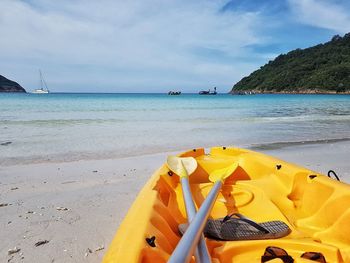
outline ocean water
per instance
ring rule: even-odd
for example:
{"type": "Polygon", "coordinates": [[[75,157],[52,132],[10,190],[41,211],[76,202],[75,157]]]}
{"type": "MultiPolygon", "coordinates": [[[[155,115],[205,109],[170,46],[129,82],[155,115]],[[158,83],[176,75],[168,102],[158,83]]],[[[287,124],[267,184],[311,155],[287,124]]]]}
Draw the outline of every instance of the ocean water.
{"type": "Polygon", "coordinates": [[[281,143],[294,143],[316,141],[350,139],[350,96],[344,95],[268,95],[234,96],[230,95],[202,96],[195,94],[186,94],[179,96],[170,96],[163,94],[67,94],[0,94],[0,165],[9,165],[22,163],[109,158],[179,150],[219,145],[249,147],[260,145],[277,145],[281,143]]]}

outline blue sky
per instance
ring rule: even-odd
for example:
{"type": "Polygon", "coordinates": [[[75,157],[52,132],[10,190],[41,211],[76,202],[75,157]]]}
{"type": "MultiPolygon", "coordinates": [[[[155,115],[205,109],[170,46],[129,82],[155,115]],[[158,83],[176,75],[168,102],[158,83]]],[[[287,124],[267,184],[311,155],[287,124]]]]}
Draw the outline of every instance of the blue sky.
{"type": "Polygon", "coordinates": [[[233,84],[279,54],[284,53],[296,48],[305,48],[328,40],[335,34],[342,35],[350,31],[350,1],[340,0],[236,0],[229,1],[199,0],[179,0],[175,1],[159,0],[118,1],[108,0],[95,1],[85,0],[63,0],[57,1],[35,0],[0,0],[0,74],[17,81],[28,90],[36,88],[39,83],[38,69],[42,70],[50,90],[57,92],[166,92],[170,90],[181,90],[185,92],[195,92],[217,86],[220,93],[230,91],[233,84]]]}

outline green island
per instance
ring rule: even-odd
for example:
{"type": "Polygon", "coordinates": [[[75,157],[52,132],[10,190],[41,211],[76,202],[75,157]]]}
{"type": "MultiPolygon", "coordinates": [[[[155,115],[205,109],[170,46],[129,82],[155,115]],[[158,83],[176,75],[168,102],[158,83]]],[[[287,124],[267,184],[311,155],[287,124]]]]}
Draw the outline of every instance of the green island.
{"type": "Polygon", "coordinates": [[[331,94],[336,93],[350,94],[350,33],[346,33],[343,37],[336,35],[328,42],[304,49],[298,49],[291,51],[286,54],[282,54],[277,57],[235,84],[230,92],[232,94],[267,93],[300,93],[304,94],[327,93],[331,94]]]}

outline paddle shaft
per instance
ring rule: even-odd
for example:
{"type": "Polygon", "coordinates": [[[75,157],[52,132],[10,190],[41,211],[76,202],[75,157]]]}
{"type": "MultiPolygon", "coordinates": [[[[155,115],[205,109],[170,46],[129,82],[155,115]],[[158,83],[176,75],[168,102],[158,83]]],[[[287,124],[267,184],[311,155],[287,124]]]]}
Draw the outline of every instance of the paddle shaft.
{"type": "Polygon", "coordinates": [[[218,195],[222,185],[222,181],[219,180],[215,182],[213,187],[207,196],[205,200],[191,222],[185,233],[179,242],[170,258],[169,257],[168,263],[185,263],[189,262],[196,246],[200,238],[206,223],[207,219],[212,208],[218,195]]]}
{"type": "MultiPolygon", "coordinates": [[[[186,211],[188,219],[188,223],[191,223],[196,214],[196,210],[194,202],[192,198],[188,177],[181,177],[181,180],[180,178],[182,188],[183,196],[185,203],[186,211]]],[[[200,239],[197,246],[195,253],[196,262],[201,263],[211,263],[210,255],[209,254],[204,237],[204,236],[201,231],[200,239]]]]}

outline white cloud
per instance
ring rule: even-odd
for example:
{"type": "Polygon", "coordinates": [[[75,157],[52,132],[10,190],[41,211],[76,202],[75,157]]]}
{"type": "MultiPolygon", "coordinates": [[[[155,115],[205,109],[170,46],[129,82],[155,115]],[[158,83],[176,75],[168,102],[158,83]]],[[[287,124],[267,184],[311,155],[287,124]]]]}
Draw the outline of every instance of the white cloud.
{"type": "Polygon", "coordinates": [[[339,1],[337,5],[334,1],[316,0],[288,0],[290,6],[296,18],[301,22],[310,25],[322,28],[334,30],[336,32],[341,34],[346,33],[350,31],[350,15],[349,11],[347,7],[342,6],[339,1]]]}
{"type": "Polygon", "coordinates": [[[29,3],[16,0],[1,0],[0,5],[0,68],[11,75],[15,70],[17,79],[22,79],[24,86],[34,85],[37,81],[33,74],[38,68],[42,68],[57,91],[71,90],[74,86],[78,90],[94,90],[94,86],[105,87],[111,91],[139,91],[143,88],[154,88],[154,91],[163,91],[172,86],[181,86],[188,91],[201,85],[223,85],[228,90],[236,80],[259,65],[234,58],[238,57],[251,56],[244,47],[253,44],[259,44],[261,40],[257,33],[261,25],[259,13],[245,12],[234,12],[222,13],[218,11],[225,2],[208,0],[198,1],[193,0],[165,1],[160,0],[128,1],[85,1],[81,0],[73,1],[64,0],[55,2],[39,0],[29,3]],[[208,55],[192,51],[203,49],[218,50],[226,59],[213,59],[208,55]]]}

